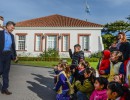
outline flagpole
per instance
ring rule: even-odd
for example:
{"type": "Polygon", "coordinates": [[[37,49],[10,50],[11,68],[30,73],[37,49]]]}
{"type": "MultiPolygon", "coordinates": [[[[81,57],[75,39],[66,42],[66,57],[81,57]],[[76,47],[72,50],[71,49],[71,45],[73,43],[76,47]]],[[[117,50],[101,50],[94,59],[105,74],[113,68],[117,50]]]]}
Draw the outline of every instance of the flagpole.
{"type": "Polygon", "coordinates": [[[89,13],[90,15],[90,9],[88,3],[88,2],[89,1],[85,0],[85,8],[86,16],[86,20],[87,22],[87,17],[89,13]]]}

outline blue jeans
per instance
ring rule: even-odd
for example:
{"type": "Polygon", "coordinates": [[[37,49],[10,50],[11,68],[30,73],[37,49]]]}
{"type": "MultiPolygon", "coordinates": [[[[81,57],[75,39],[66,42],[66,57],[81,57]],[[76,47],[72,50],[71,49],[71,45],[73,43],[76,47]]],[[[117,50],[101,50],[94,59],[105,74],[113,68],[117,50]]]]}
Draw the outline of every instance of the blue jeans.
{"type": "Polygon", "coordinates": [[[85,93],[83,93],[79,91],[77,93],[77,100],[90,100],[87,98],[87,94],[85,93]]]}
{"type": "Polygon", "coordinates": [[[2,90],[6,90],[9,86],[9,75],[11,60],[11,54],[6,54],[8,55],[0,55],[0,76],[1,74],[3,79],[2,90]]]}

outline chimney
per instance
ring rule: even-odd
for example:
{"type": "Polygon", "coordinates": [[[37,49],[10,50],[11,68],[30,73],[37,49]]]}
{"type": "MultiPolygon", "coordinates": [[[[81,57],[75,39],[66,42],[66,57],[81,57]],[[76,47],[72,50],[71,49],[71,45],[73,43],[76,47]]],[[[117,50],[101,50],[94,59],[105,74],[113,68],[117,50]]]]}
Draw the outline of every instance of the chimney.
{"type": "Polygon", "coordinates": [[[0,26],[3,26],[4,19],[1,15],[0,18],[0,26]]]}

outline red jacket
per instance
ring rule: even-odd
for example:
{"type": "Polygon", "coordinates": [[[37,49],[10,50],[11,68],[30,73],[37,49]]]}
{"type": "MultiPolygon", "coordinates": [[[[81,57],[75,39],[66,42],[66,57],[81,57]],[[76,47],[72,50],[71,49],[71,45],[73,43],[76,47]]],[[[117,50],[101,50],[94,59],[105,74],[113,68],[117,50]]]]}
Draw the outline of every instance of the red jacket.
{"type": "Polygon", "coordinates": [[[103,53],[104,56],[100,62],[99,68],[99,72],[101,75],[100,70],[105,70],[109,69],[110,65],[110,59],[109,61],[110,57],[110,51],[108,50],[104,50],[103,53]]]}

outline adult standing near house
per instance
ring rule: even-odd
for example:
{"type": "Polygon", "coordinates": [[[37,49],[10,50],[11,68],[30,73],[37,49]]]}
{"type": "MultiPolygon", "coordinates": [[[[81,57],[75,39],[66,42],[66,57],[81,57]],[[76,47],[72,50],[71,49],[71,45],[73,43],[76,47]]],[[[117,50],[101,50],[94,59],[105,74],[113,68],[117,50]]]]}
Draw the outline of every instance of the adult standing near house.
{"type": "Polygon", "coordinates": [[[5,30],[0,31],[0,75],[2,75],[3,82],[2,87],[1,93],[4,94],[8,95],[12,94],[9,90],[8,92],[9,82],[9,75],[11,60],[15,60],[16,62],[17,58],[16,55],[17,57],[15,46],[14,35],[12,34],[12,30],[13,31],[15,27],[15,23],[11,21],[9,21],[6,23],[6,27],[5,30]]]}
{"type": "MultiPolygon", "coordinates": [[[[126,73],[126,75],[130,74],[130,71],[128,74],[128,71],[130,68],[127,68],[127,65],[130,60],[130,44],[127,40],[126,35],[124,32],[119,32],[118,35],[118,40],[117,49],[123,53],[123,55],[124,61],[123,59],[124,65],[124,69],[126,73]]],[[[129,65],[129,67],[130,67],[130,66],[129,65]]]]}
{"type": "Polygon", "coordinates": [[[81,46],[79,44],[75,44],[77,45],[74,45],[74,52],[73,54],[71,49],[69,49],[69,53],[70,57],[72,60],[72,62],[70,68],[72,72],[72,75],[70,77],[70,82],[72,83],[74,79],[74,77],[76,77],[78,73],[77,66],[78,68],[79,63],[85,59],[84,54],[83,50],[82,52],[81,50],[81,46]],[[75,72],[72,71],[75,70],[75,72]]]}
{"type": "Polygon", "coordinates": [[[82,52],[81,50],[81,46],[79,44],[75,44],[77,45],[74,45],[74,52],[73,54],[71,49],[69,49],[69,53],[70,57],[72,60],[72,65],[76,67],[78,66],[79,62],[85,59],[84,54],[83,50],[82,52]]]}

